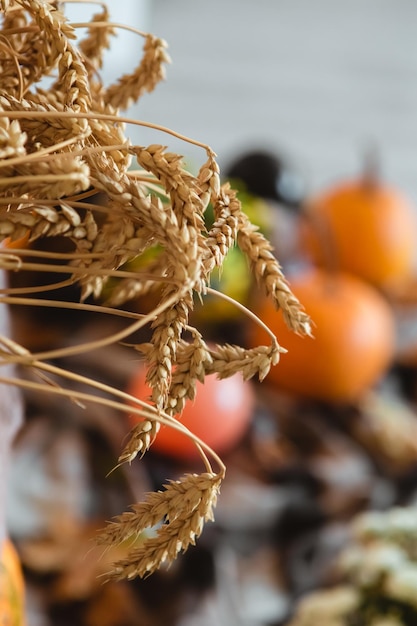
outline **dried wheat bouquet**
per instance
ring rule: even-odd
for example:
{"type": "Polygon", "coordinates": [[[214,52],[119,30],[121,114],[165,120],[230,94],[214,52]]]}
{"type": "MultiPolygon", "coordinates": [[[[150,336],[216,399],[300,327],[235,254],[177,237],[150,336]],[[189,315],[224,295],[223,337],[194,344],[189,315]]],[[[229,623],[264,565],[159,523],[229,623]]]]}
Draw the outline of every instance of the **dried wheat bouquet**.
{"type": "MultiPolygon", "coordinates": [[[[0,336],[1,363],[17,363],[40,374],[35,380],[0,376],[0,382],[55,394],[84,403],[104,403],[124,412],[136,413],[142,418],[118,460],[119,465],[145,453],[156,436],[161,423],[187,432],[200,450],[205,472],[173,480],[109,524],[98,538],[102,545],[112,545],[154,526],[159,530],[134,549],[125,561],[115,563],[109,576],[115,579],[148,575],[192,544],[211,515],[226,467],[216,454],[171,416],[180,413],[186,401],[194,397],[196,382],[213,373],[225,378],[240,370],[246,379],[257,375],[261,380],[278,361],[281,349],[272,332],[270,345],[248,350],[236,345],[207,346],[201,333],[188,322],[196,295],[204,302],[213,269],[221,267],[230,247],[238,245],[251,262],[247,265],[283,314],[289,326],[297,333],[309,333],[309,320],[288,285],[268,243],[243,212],[235,191],[221,182],[216,156],[211,148],[161,126],[123,117],[122,112],[165,77],[165,64],[169,62],[165,42],[154,35],[135,31],[144,41],[143,54],[133,72],[122,75],[116,83],[106,87],[99,77],[104,55],[116,31],[126,27],[111,22],[107,7],[100,1],[98,11],[87,24],[70,24],[65,17],[65,2],[41,0],[0,0],[0,239],[18,240],[26,235],[31,243],[40,238],[65,237],[71,250],[53,253],[37,249],[0,247],[0,270],[64,272],[67,279],[52,286],[79,285],[82,296],[79,303],[59,303],[64,306],[126,316],[125,329],[96,341],[36,354],[5,336],[0,336]],[[141,353],[147,367],[147,380],[152,390],[152,404],[136,401],[125,393],[52,365],[53,357],[78,354],[121,341],[145,325],[151,329],[150,342],[132,347],[141,353]],[[185,169],[182,157],[158,143],[148,146],[132,145],[125,131],[132,124],[148,126],[164,141],[173,135],[202,147],[203,161],[195,176],[185,169]],[[161,298],[152,312],[143,315],[124,310],[124,303],[158,286],[161,298]],[[90,394],[67,389],[64,381],[75,378],[89,384],[90,394]],[[151,249],[159,250],[150,265],[136,262],[151,249]],[[103,287],[116,276],[118,285],[102,301],[103,287]],[[214,223],[208,230],[203,216],[209,204],[214,213],[214,223]],[[76,38],[77,28],[87,28],[85,39],[76,38]],[[51,84],[48,89],[42,88],[46,76],[51,84]],[[93,296],[98,304],[86,304],[93,296]]],[[[2,291],[2,306],[15,307],[27,305],[30,290],[30,306],[46,306],[43,294],[52,285],[2,291]]]]}

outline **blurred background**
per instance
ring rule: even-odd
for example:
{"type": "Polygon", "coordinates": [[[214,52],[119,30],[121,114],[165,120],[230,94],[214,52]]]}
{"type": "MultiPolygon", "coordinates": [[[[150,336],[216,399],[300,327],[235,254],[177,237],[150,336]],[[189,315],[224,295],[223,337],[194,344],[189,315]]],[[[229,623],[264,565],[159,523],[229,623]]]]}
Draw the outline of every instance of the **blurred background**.
{"type": "MultiPolygon", "coordinates": [[[[361,166],[364,148],[371,142],[380,148],[384,173],[404,190],[417,197],[417,165],[415,157],[417,134],[417,56],[415,50],[415,24],[417,8],[413,0],[353,0],[348,3],[329,0],[259,0],[255,3],[248,0],[215,0],[199,4],[192,0],[120,0],[114,20],[130,24],[166,39],[172,59],[165,82],[129,112],[134,117],[159,124],[210,145],[224,165],[247,147],[267,146],[296,162],[305,174],[310,188],[315,189],[346,175],[357,173],[361,166]]],[[[105,77],[116,78],[120,68],[133,69],[140,52],[141,41],[133,34],[120,31],[105,70],[105,77]]],[[[165,142],[198,165],[202,157],[200,150],[170,137],[156,136],[154,131],[132,126],[130,133],[134,143],[165,142]]],[[[68,15],[88,14],[90,8],[68,4],[68,15]]]]}
{"type": "MultiPolygon", "coordinates": [[[[359,171],[364,148],[368,142],[375,142],[381,151],[384,172],[408,193],[416,195],[417,86],[416,82],[417,62],[414,27],[417,9],[413,0],[353,0],[349,3],[318,0],[239,1],[196,3],[191,0],[149,0],[142,4],[146,28],[167,40],[173,63],[168,70],[168,80],[132,111],[135,116],[167,126],[212,146],[224,163],[249,146],[267,146],[295,160],[305,172],[310,186],[314,189],[342,176],[359,171]]],[[[196,149],[169,139],[169,144],[182,151],[192,160],[201,158],[196,149]]],[[[150,141],[154,135],[134,128],[134,141],[150,141]]],[[[131,2],[130,20],[136,12],[140,21],[140,3],[131,2]]],[[[126,46],[124,50],[126,64],[137,55],[126,46]]]]}
{"type": "MultiPolygon", "coordinates": [[[[345,573],[334,567],[338,554],[352,542],[351,522],[359,513],[403,507],[407,510],[401,521],[379,521],[380,534],[395,534],[396,523],[409,533],[401,545],[411,546],[407,567],[416,567],[417,526],[414,521],[417,498],[417,397],[416,280],[404,315],[414,329],[381,364],[380,379],[373,381],[354,402],[304,396],[277,384],[253,385],[254,398],[250,424],[224,456],[228,469],[214,524],[208,526],[198,544],[173,566],[143,581],[103,585],[97,577],[106,565],[91,548],[91,537],[102,523],[169,477],[195,469],[194,460],[155,453],[107,478],[129,427],[111,411],[94,408],[85,415],[69,404],[27,395],[27,423],[17,442],[11,477],[9,530],[19,550],[27,580],[29,626],[225,626],[285,626],[294,618],[299,599],[310,591],[346,582],[345,573]]],[[[113,19],[166,39],[172,63],[167,69],[167,79],[126,113],[129,117],[161,125],[212,147],[225,174],[239,157],[252,150],[267,151],[288,165],[295,204],[341,180],[360,177],[369,149],[377,152],[381,178],[408,196],[413,207],[417,207],[417,50],[415,32],[417,5],[413,0],[256,0],[214,0],[204,3],[191,0],[109,0],[113,19]]],[[[358,626],[411,626],[417,622],[416,602],[397,595],[390,599],[378,588],[369,620],[357,611],[354,621],[334,621],[344,601],[334,600],[335,614],[328,619],[318,610],[315,617],[293,622],[302,626],[354,624],[358,626]],[[392,610],[398,621],[378,622],[379,615],[392,610]]],[[[82,372],[125,388],[137,365],[125,347],[116,346],[113,351],[84,357],[76,364],[82,372]]],[[[144,42],[135,34],[120,30],[102,73],[108,83],[136,67],[144,42]]],[[[127,133],[134,144],[161,143],[184,156],[189,169],[198,169],[205,159],[204,150],[165,133],[130,124],[127,133]]],[[[63,338],[41,318],[19,321],[22,343],[34,341],[38,348],[63,338]]],[[[197,322],[214,339],[229,339],[231,330],[241,332],[240,321],[218,310],[197,322]]],[[[78,317],[65,341],[74,342],[100,335],[103,328],[93,320],[78,325],[78,317]]],[[[70,21],[86,21],[94,8],[89,4],[67,4],[70,21]]],[[[337,320],[335,336],[349,338],[343,316],[337,320]]],[[[291,200],[285,210],[268,215],[271,222],[287,219],[291,200]]],[[[400,301],[388,301],[389,311],[398,323],[400,301]]],[[[232,285],[244,280],[237,264],[230,271],[232,285]]],[[[245,283],[242,298],[251,301],[251,287],[245,283]]],[[[362,587],[352,575],[349,585],[355,592],[362,587]]],[[[287,238],[278,232],[278,241],[285,253],[287,238]]],[[[377,558],[373,574],[376,580],[381,572],[377,558]]],[[[284,260],[291,267],[293,247],[284,260]]],[[[417,598],[417,585],[413,582],[411,596],[417,598]]]]}

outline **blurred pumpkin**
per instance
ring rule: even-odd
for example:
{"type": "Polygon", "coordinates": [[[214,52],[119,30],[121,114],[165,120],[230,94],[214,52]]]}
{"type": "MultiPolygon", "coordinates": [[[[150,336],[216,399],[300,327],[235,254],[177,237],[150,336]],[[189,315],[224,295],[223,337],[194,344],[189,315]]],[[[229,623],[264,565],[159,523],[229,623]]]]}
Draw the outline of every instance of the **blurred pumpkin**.
{"type": "MultiPolygon", "coordinates": [[[[176,418],[194,434],[220,454],[231,450],[240,441],[249,425],[254,407],[254,392],[250,382],[244,380],[240,374],[236,374],[228,378],[220,380],[216,375],[208,375],[203,383],[197,381],[195,400],[187,402],[181,416],[176,418]]],[[[192,440],[187,436],[168,426],[161,426],[153,444],[152,449],[171,458],[183,461],[198,459],[198,451],[192,440]]],[[[145,380],[145,369],[141,366],[134,374],[129,385],[129,393],[135,397],[145,401],[149,399],[151,391],[145,380]]],[[[130,421],[134,425],[141,419],[131,414],[130,421]]]]}
{"type": "MultiPolygon", "coordinates": [[[[291,281],[291,288],[296,297],[301,301],[314,324],[313,331],[314,337],[301,337],[288,329],[280,312],[276,310],[269,300],[261,299],[254,310],[277,336],[279,343],[289,351],[282,355],[279,364],[272,368],[266,379],[265,383],[297,395],[335,403],[355,401],[361,393],[379,380],[392,360],[395,346],[395,327],[393,313],[384,298],[375,288],[354,276],[342,273],[330,273],[316,268],[302,273],[291,281]]],[[[266,334],[259,326],[252,325],[249,331],[250,345],[268,342],[266,334]]]]}
{"type": "Polygon", "coordinates": [[[315,197],[306,204],[305,219],[301,221],[301,239],[313,262],[322,266],[329,267],[329,255],[334,256],[330,263],[339,270],[351,272],[378,287],[384,289],[396,288],[400,284],[407,282],[413,271],[417,241],[417,227],[413,208],[407,199],[395,189],[381,182],[375,177],[368,175],[360,179],[337,184],[315,197]]]}
{"type": "Polygon", "coordinates": [[[20,565],[20,561],[17,553],[11,541],[6,539],[3,543],[2,549],[0,555],[0,624],[7,626],[24,626],[25,622],[24,613],[24,581],[20,565]]]}
{"type": "Polygon", "coordinates": [[[22,248],[23,249],[28,247],[31,231],[27,230],[26,234],[16,239],[13,239],[9,237],[5,238],[2,243],[3,246],[9,249],[18,249],[22,248]]]}

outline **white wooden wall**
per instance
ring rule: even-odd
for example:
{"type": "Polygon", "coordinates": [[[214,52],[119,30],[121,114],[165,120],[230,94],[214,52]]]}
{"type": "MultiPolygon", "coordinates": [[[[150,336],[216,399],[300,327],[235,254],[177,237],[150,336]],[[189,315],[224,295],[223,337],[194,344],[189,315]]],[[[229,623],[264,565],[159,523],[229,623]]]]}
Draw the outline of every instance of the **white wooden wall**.
{"type": "MultiPolygon", "coordinates": [[[[173,63],[168,69],[167,81],[152,94],[145,96],[133,111],[135,117],[168,126],[184,134],[210,144],[224,165],[242,149],[262,145],[287,155],[302,168],[312,190],[338,178],[357,173],[360,168],[364,149],[369,141],[376,141],[382,153],[383,172],[386,178],[406,191],[417,204],[417,0],[246,0],[149,0],[146,27],[168,41],[173,63]]],[[[204,153],[161,134],[132,128],[132,138],[137,143],[162,142],[185,154],[191,162],[200,163],[204,153]]],[[[127,66],[135,60],[138,50],[135,44],[124,49],[127,66]]],[[[110,5],[118,6],[130,0],[111,0],[110,5]]]]}

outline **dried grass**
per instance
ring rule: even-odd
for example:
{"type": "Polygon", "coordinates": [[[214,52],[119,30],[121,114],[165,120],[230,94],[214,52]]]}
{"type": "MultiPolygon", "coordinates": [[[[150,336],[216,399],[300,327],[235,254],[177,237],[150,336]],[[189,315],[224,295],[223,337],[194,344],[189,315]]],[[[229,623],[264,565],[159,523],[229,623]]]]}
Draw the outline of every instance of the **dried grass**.
{"type": "MultiPolygon", "coordinates": [[[[123,117],[121,111],[150,91],[165,77],[165,65],[169,60],[164,40],[136,30],[144,39],[143,55],[135,69],[108,87],[101,84],[97,70],[103,65],[103,56],[119,26],[112,23],[105,5],[87,24],[71,25],[57,7],[58,3],[39,0],[0,0],[0,241],[9,237],[14,241],[28,233],[30,241],[61,236],[69,243],[71,251],[51,253],[34,250],[0,248],[0,268],[60,274],[58,285],[78,285],[82,291],[80,303],[49,301],[40,297],[29,300],[32,306],[64,307],[124,316],[127,325],[115,334],[77,345],[34,354],[4,337],[0,337],[0,362],[15,363],[39,373],[38,379],[0,376],[0,382],[62,396],[82,404],[94,402],[137,415],[144,420],[133,429],[117,463],[131,463],[136,456],[145,454],[163,423],[187,433],[199,450],[206,471],[169,482],[163,491],[154,493],[109,524],[98,537],[98,543],[109,546],[160,525],[126,560],[115,564],[108,577],[117,579],[148,575],[195,542],[212,512],[225,470],[222,460],[202,441],[173,418],[196,393],[196,382],[213,373],[223,379],[239,371],[247,379],[257,375],[262,381],[282,351],[275,336],[268,328],[271,344],[249,350],[233,345],[207,346],[201,334],[188,323],[196,295],[204,303],[213,269],[221,267],[229,249],[237,244],[248,257],[254,275],[296,333],[310,333],[309,319],[291,291],[269,244],[243,213],[237,194],[228,184],[221,185],[216,155],[210,147],[155,124],[123,117]],[[142,403],[121,391],[51,365],[51,359],[79,354],[120,341],[147,325],[151,330],[150,342],[132,347],[140,352],[147,366],[147,380],[153,392],[150,403],[142,403]],[[172,135],[199,146],[207,155],[196,176],[186,170],[182,157],[158,142],[149,146],[132,145],[124,129],[131,124],[145,125],[166,138],[172,135]],[[153,289],[159,293],[159,302],[151,312],[143,315],[122,309],[128,300],[153,289]],[[91,392],[77,392],[64,386],[71,379],[91,388],[91,392]],[[215,223],[206,231],[205,210],[212,205],[215,223]],[[53,87],[45,92],[38,81],[52,75],[53,87]],[[87,25],[87,37],[77,44],[76,29],[87,25]],[[150,264],[142,261],[151,250],[159,251],[150,264]],[[108,288],[109,280],[118,277],[117,287],[108,288]],[[85,302],[90,296],[99,300],[97,305],[85,302]]],[[[2,306],[27,306],[26,294],[47,292],[51,284],[3,290],[2,306]]],[[[262,324],[250,311],[246,311],[257,323],[262,324]]]]}

